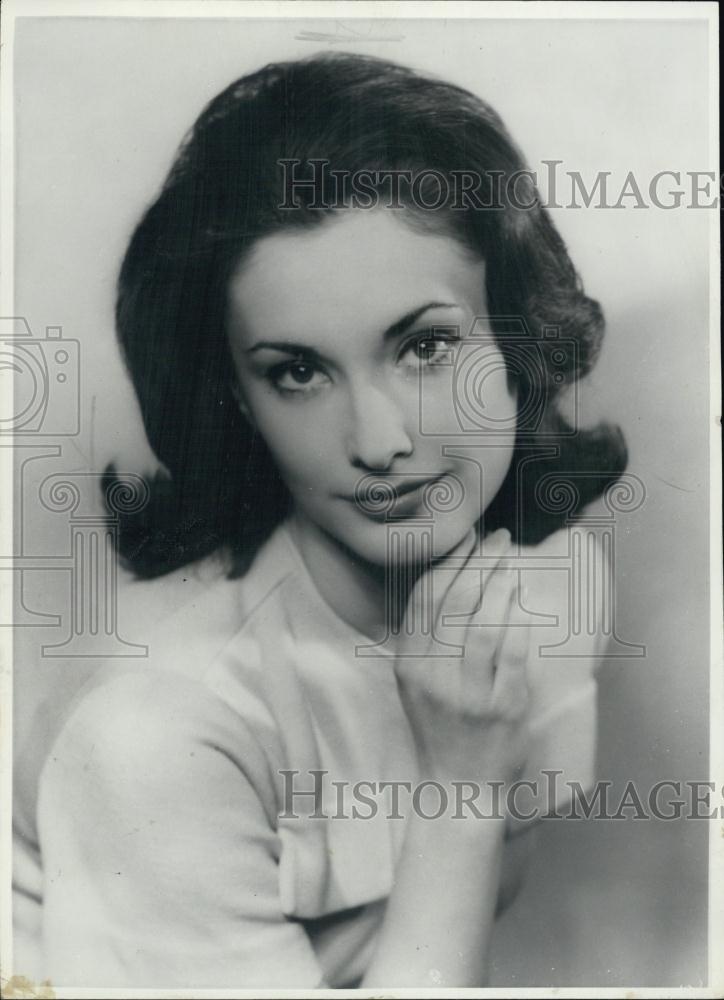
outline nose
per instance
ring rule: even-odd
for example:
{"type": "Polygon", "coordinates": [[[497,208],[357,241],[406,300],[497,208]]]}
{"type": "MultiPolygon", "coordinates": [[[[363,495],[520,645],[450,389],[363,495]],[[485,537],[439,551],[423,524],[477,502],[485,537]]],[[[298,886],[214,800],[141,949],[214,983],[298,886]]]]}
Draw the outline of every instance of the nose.
{"type": "Polygon", "coordinates": [[[353,393],[351,403],[350,426],[348,433],[348,452],[351,463],[357,468],[374,471],[388,471],[397,458],[408,456],[413,452],[413,441],[406,424],[405,417],[399,405],[391,395],[378,386],[369,384],[353,393]]]}

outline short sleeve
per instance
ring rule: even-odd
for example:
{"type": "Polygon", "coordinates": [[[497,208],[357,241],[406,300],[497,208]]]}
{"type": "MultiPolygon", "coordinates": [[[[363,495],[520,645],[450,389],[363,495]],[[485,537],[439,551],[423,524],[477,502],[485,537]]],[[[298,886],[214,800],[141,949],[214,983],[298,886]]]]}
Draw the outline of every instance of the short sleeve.
{"type": "Polygon", "coordinates": [[[322,973],[304,929],[281,912],[278,885],[278,842],[264,757],[237,714],[202,685],[170,673],[137,672],[111,678],[85,694],[58,737],[40,778],[38,828],[44,874],[43,927],[45,974],[57,987],[191,988],[312,987],[322,985],[322,973]]]}

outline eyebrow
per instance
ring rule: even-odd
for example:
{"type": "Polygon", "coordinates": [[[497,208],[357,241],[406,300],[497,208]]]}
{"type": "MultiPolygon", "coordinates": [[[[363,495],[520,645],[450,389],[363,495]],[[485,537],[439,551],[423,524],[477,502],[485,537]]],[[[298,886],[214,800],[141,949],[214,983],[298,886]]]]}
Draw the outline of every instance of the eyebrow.
{"type": "MultiPolygon", "coordinates": [[[[425,304],[418,308],[406,314],[384,331],[383,339],[387,342],[398,337],[409,329],[421,315],[431,309],[448,308],[459,308],[458,303],[446,303],[433,301],[425,304]]],[[[246,353],[252,353],[262,349],[270,349],[291,354],[304,354],[312,356],[316,356],[320,353],[308,345],[285,340],[283,341],[261,341],[248,348],[246,353]]]]}

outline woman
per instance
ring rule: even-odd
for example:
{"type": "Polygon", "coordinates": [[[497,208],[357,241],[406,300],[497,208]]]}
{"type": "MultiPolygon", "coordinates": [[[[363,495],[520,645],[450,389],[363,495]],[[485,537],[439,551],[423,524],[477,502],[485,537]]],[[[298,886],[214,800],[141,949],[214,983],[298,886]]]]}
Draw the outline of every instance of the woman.
{"type": "Polygon", "coordinates": [[[488,975],[487,946],[498,900],[512,887],[527,834],[516,836],[505,791],[517,775],[576,761],[585,780],[592,748],[594,635],[586,671],[543,663],[529,614],[561,616],[568,596],[545,559],[561,542],[562,510],[541,500],[540,483],[551,474],[581,473],[577,512],[615,479],[626,463],[621,435],[607,428],[575,433],[557,409],[560,390],[591,369],[603,334],[600,310],[584,296],[564,245],[537,200],[521,156],[495,112],[468,92],[382,60],[334,54],[265,68],[232,84],[206,108],[183,144],[169,177],[133,235],[120,276],[116,324],[150,442],[165,470],[153,483],[148,508],[122,526],[121,553],[138,578],[126,589],[149,647],[149,662],[100,663],[54,722],[53,735],[36,758],[28,815],[22,936],[39,939],[41,975],[64,987],[481,986],[488,975]]]}

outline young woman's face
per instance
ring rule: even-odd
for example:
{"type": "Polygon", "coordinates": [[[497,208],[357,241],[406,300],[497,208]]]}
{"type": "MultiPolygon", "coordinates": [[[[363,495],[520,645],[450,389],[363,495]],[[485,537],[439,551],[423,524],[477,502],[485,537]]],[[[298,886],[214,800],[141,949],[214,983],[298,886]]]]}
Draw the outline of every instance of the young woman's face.
{"type": "Polygon", "coordinates": [[[297,515],[372,563],[383,564],[387,556],[387,525],[432,516],[434,554],[443,554],[460,542],[496,494],[509,468],[515,437],[516,398],[508,386],[504,362],[485,321],[474,322],[486,315],[484,262],[474,259],[451,237],[415,230],[401,220],[399,211],[346,210],[313,229],[272,235],[260,240],[230,282],[229,336],[245,411],[264,439],[293,498],[297,515]],[[380,506],[367,491],[378,484],[393,502],[380,506]],[[468,419],[471,410],[482,417],[477,423],[468,419]]]}

